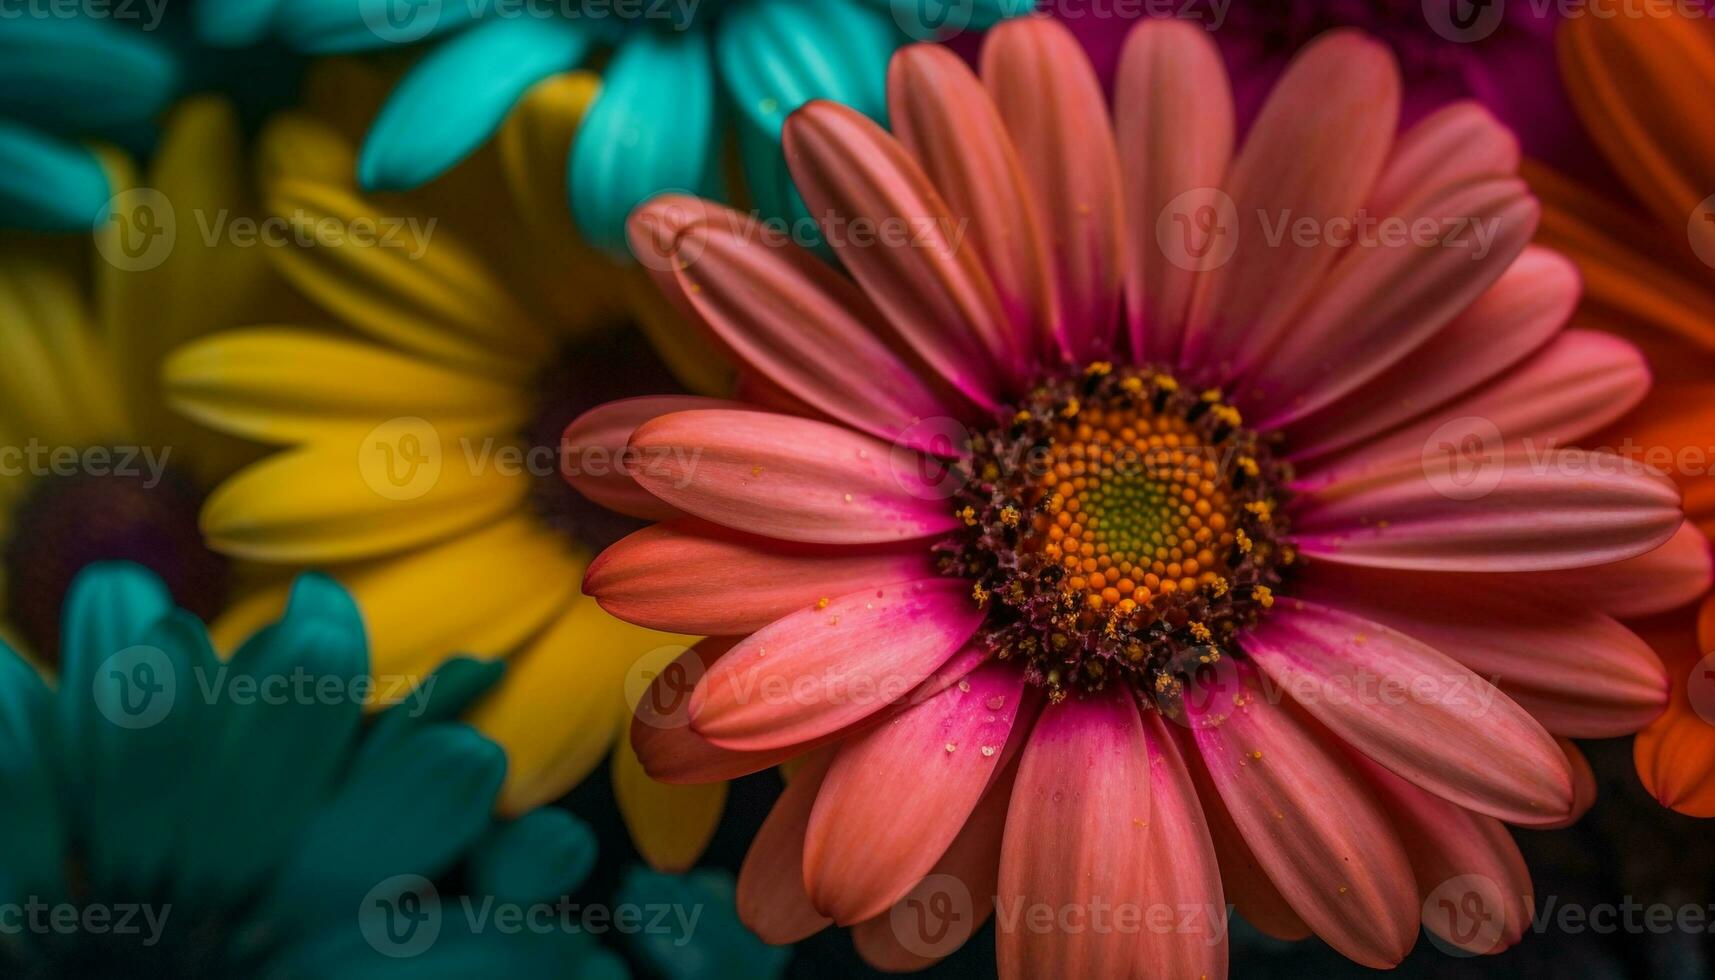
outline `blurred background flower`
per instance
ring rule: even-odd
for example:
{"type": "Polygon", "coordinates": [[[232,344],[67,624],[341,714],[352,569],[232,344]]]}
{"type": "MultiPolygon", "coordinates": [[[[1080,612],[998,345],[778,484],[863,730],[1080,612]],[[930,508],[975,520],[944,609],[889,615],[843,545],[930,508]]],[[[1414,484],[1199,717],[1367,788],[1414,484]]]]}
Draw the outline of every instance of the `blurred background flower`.
{"type": "MultiPolygon", "coordinates": [[[[557,168],[597,87],[592,75],[571,73],[538,86],[516,109],[495,145],[474,154],[441,181],[407,194],[366,195],[353,178],[354,142],[387,89],[384,75],[342,58],[320,64],[308,84],[308,109],[276,117],[260,139],[263,209],[287,239],[262,251],[310,305],[231,325],[175,352],[164,369],[171,404],[201,425],[280,448],[214,487],[201,514],[201,528],[215,552],[260,566],[322,568],[350,588],[365,612],[378,676],[422,679],[452,650],[507,662],[505,677],[473,708],[472,723],[506,749],[510,767],[501,807],[513,814],[561,797],[608,756],[618,801],[644,854],[658,867],[681,869],[695,861],[720,816],[723,787],[669,788],[645,778],[622,734],[654,650],[669,662],[688,638],[628,626],[582,597],[580,585],[589,556],[638,524],[586,502],[561,478],[560,433],[584,409],[612,397],[727,386],[727,368],[703,339],[642,288],[641,271],[619,267],[578,241],[559,203],[557,168]],[[395,230],[392,239],[366,243],[347,234],[360,227],[395,230]]],[[[213,627],[222,648],[275,613],[285,596],[278,584],[237,605],[213,627]]]]}
{"type": "Polygon", "coordinates": [[[236,108],[237,118],[251,126],[270,108],[287,102],[295,89],[301,59],[273,43],[256,43],[234,51],[205,42],[211,35],[197,19],[247,5],[226,0],[202,0],[189,4],[157,2],[77,2],[10,8],[0,20],[0,227],[50,231],[87,231],[103,219],[102,207],[117,190],[91,142],[112,145],[147,158],[158,144],[160,121],[174,101],[194,93],[217,92],[236,108]]]}
{"type": "Polygon", "coordinates": [[[626,254],[625,219],[638,203],[669,189],[723,196],[730,192],[720,174],[728,146],[736,146],[748,193],[766,215],[796,217],[803,212],[780,158],[779,135],[785,117],[809,98],[833,98],[879,118],[886,57],[904,40],[993,22],[1028,9],[1033,0],[986,0],[925,4],[917,0],[712,0],[684,3],[523,5],[479,13],[479,6],[451,0],[429,0],[399,9],[389,0],[278,0],[273,30],[297,50],[318,54],[382,49],[430,38],[434,46],[403,78],[369,131],[358,164],[359,179],[369,191],[410,188],[436,178],[491,138],[518,99],[537,82],[603,55],[602,88],[567,159],[570,205],[586,238],[620,256],[626,254]],[[944,24],[932,11],[957,18],[944,24]]]}

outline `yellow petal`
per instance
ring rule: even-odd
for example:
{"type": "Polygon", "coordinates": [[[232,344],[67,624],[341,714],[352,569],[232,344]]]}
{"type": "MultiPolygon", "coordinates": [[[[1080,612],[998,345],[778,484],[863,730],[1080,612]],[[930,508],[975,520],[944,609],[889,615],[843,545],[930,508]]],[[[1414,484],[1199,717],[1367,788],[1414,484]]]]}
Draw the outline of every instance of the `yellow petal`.
{"type": "Polygon", "coordinates": [[[204,506],[201,525],[211,547],[237,557],[280,563],[326,563],[371,558],[435,542],[488,523],[516,509],[527,494],[531,477],[492,458],[481,460],[472,454],[496,453],[512,444],[442,436],[433,424],[417,419],[385,424],[361,438],[315,444],[282,452],[244,469],[215,489],[204,506]]]}
{"type": "Polygon", "coordinates": [[[370,629],[372,669],[378,674],[425,676],[449,656],[460,653],[486,659],[511,654],[531,639],[574,599],[588,558],[527,515],[518,515],[436,546],[339,575],[361,605],[370,629]]]}
{"type": "Polygon", "coordinates": [[[583,71],[553,75],[532,87],[519,101],[500,130],[496,143],[511,202],[534,247],[519,250],[521,258],[530,264],[545,301],[555,314],[554,326],[563,336],[574,337],[627,315],[627,298],[620,284],[623,277],[613,261],[586,243],[577,232],[566,202],[567,168],[571,145],[583,117],[600,87],[599,76],[583,71]]]}
{"type": "Polygon", "coordinates": [[[518,388],[368,343],[300,328],[260,327],[221,333],[174,352],[163,370],[169,401],[180,412],[214,428],[270,443],[352,441],[388,419],[420,416],[445,433],[486,433],[518,430],[528,415],[528,399],[518,388]]]}
{"type": "Polygon", "coordinates": [[[328,312],[374,337],[442,362],[506,378],[522,378],[553,352],[550,337],[510,295],[502,282],[438,218],[378,206],[346,188],[302,179],[281,180],[270,189],[269,210],[289,224],[288,244],[273,250],[282,273],[328,312]]]}
{"type": "Polygon", "coordinates": [[[0,258],[0,375],[0,430],[9,436],[4,445],[23,448],[32,438],[49,447],[122,440],[127,429],[120,414],[109,360],[94,335],[88,311],[82,301],[73,274],[61,261],[8,248],[0,258]]]}
{"type": "Polygon", "coordinates": [[[624,281],[632,303],[634,319],[669,369],[691,392],[719,397],[732,393],[735,373],[733,366],[700,329],[686,320],[658,290],[646,275],[636,269],[627,269],[624,281]]]}
{"type": "MultiPolygon", "coordinates": [[[[116,363],[123,368],[127,402],[139,429],[178,442],[185,427],[161,403],[158,368],[167,351],[213,329],[230,327],[270,293],[265,285],[272,277],[263,248],[241,246],[233,231],[255,215],[255,201],[245,181],[249,170],[242,153],[243,139],[233,108],[219,99],[198,96],[180,103],[167,124],[145,188],[121,193],[116,200],[117,218],[133,215],[130,194],[151,195],[134,199],[171,219],[156,218],[170,230],[169,247],[157,264],[141,268],[110,261],[96,262],[104,321],[116,363]]],[[[96,232],[105,256],[124,254],[115,243],[128,232],[122,221],[105,222],[96,232]]]]}
{"type": "Polygon", "coordinates": [[[684,638],[632,626],[605,613],[595,602],[580,596],[532,646],[509,660],[507,674],[494,691],[478,705],[471,718],[476,727],[508,749],[509,767],[507,785],[502,796],[502,810],[516,814],[559,798],[589,773],[607,752],[626,709],[626,689],[639,661],[662,646],[683,649],[684,638]]]}
{"type": "Polygon", "coordinates": [[[356,152],[353,146],[339,130],[322,119],[303,112],[285,112],[274,117],[267,123],[258,139],[258,156],[257,171],[265,194],[281,181],[298,179],[355,189],[356,152]]]}
{"type": "Polygon", "coordinates": [[[651,866],[658,871],[681,872],[693,867],[706,848],[720,822],[729,787],[726,782],[686,785],[668,785],[649,778],[630,743],[629,734],[623,728],[613,750],[611,769],[613,786],[619,808],[635,845],[651,866]]]}

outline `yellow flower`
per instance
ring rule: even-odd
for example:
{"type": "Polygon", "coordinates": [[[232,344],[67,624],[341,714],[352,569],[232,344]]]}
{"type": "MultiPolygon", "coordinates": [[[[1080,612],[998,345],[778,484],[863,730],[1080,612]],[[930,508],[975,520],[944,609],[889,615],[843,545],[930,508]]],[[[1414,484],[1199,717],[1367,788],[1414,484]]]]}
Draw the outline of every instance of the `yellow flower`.
{"type": "Polygon", "coordinates": [[[19,236],[0,239],[0,543],[0,630],[14,646],[45,662],[59,650],[59,607],[72,580],[83,567],[102,560],[131,560],[147,566],[166,582],[178,606],[213,617],[256,571],[205,550],[197,532],[196,515],[206,489],[253,453],[242,444],[191,425],[168,411],[157,376],[162,358],[172,347],[281,300],[285,291],[258,250],[236,247],[228,237],[200,235],[196,216],[249,214],[242,173],[243,141],[233,109],[212,97],[181,102],[169,115],[145,186],[127,157],[98,148],[115,194],[109,219],[91,236],[19,236]]]}
{"type": "MultiPolygon", "coordinates": [[[[263,204],[279,246],[265,248],[278,270],[310,303],[291,317],[225,331],[176,351],[164,370],[172,405],[197,422],[281,448],[215,488],[202,513],[202,527],[212,547],[234,558],[288,567],[313,566],[333,574],[359,601],[370,633],[373,671],[385,684],[424,678],[453,653],[507,659],[506,677],[468,714],[473,725],[507,749],[509,768],[501,807],[516,813],[563,796],[611,751],[614,791],[640,849],[659,868],[682,868],[695,862],[720,817],[725,787],[666,787],[645,777],[626,737],[634,698],[688,638],[632,627],[609,616],[579,590],[592,549],[607,542],[602,513],[571,491],[559,474],[558,435],[579,410],[628,387],[645,394],[650,343],[683,382],[706,391],[725,386],[725,367],[663,306],[644,306],[643,274],[614,266],[574,239],[563,192],[566,151],[598,83],[590,74],[559,75],[530,91],[492,146],[422,192],[369,197],[354,182],[356,140],[386,86],[355,63],[334,61],[309,81],[306,111],[277,117],[261,136],[263,204]]],[[[284,590],[272,590],[240,605],[214,626],[216,641],[244,635],[279,611],[284,590]]]]}

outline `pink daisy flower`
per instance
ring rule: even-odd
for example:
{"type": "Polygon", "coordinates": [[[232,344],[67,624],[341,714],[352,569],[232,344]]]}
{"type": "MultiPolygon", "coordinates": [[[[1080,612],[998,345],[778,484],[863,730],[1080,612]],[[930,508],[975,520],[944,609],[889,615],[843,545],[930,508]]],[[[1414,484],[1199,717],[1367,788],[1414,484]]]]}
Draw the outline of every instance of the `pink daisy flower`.
{"type": "Polygon", "coordinates": [[[1396,964],[1423,926],[1461,948],[1493,952],[1519,940],[1530,917],[1530,878],[1505,826],[1562,826],[1589,806],[1594,780],[1569,739],[1632,733],[1662,710],[1668,686],[1655,654],[1615,619],[1684,603],[1709,582],[1708,554],[1667,478],[1616,457],[1566,447],[1634,406],[1649,385],[1643,359],[1622,340],[1562,327],[1580,292],[1569,262],[1528,244],[1538,218],[1510,135],[1483,108],[1459,103],[1397,135],[1399,72],[1386,48],[1351,31],[1324,35],[1287,70],[1236,154],[1229,82],[1205,32],[1173,21],[1139,25],[1123,53],[1113,125],[1093,70],[1064,26],[1034,18],[999,26],[986,41],[980,78],[949,52],[921,45],[898,54],[889,77],[891,133],[835,103],[809,104],[788,121],[784,142],[794,179],[849,277],[741,215],[689,198],[658,199],[632,218],[633,245],[666,291],[745,366],[745,402],[641,398],[597,408],[566,432],[567,476],[598,502],[660,522],[616,544],[591,565],[585,588],[612,614],[649,627],[710,637],[661,673],[637,707],[632,739],[649,774],[668,783],[720,780],[797,760],[743,867],[739,896],[745,920],[768,941],[791,942],[837,922],[876,966],[909,970],[946,954],[992,914],[1003,977],[1226,974],[1226,904],[1276,937],[1315,935],[1365,965],[1396,964]],[[1401,241],[1381,228],[1428,228],[1401,241]]]}

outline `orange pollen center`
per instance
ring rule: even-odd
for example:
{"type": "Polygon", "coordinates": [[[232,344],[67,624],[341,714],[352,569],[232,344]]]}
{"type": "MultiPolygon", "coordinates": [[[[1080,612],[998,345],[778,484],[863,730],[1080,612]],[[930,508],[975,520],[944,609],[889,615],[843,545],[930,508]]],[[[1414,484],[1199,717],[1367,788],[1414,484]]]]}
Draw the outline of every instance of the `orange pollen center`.
{"type": "Polygon", "coordinates": [[[1031,519],[1031,533],[1020,545],[1056,560],[1066,569],[1065,586],[1080,593],[1091,611],[1114,610],[1126,616],[1151,608],[1157,598],[1213,585],[1229,571],[1223,558],[1238,542],[1233,505],[1223,475],[1221,450],[1206,444],[1182,416],[1153,413],[1145,406],[1122,409],[1091,405],[1056,423],[1048,464],[1037,487],[1040,510],[1031,519]]]}

